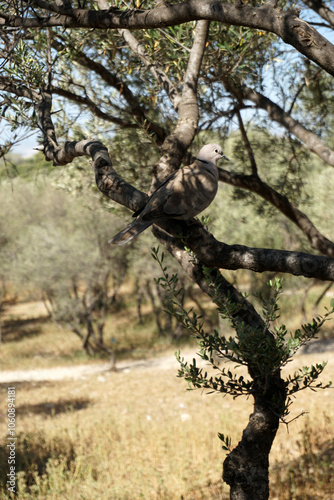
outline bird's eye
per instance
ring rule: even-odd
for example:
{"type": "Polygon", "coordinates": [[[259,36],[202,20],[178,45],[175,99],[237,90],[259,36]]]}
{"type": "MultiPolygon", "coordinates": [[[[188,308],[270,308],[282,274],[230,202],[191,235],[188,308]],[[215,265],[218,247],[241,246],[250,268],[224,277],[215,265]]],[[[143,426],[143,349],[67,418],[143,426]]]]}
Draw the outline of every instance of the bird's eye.
{"type": "Polygon", "coordinates": [[[215,153],[219,153],[218,149],[215,149],[215,153]]]}

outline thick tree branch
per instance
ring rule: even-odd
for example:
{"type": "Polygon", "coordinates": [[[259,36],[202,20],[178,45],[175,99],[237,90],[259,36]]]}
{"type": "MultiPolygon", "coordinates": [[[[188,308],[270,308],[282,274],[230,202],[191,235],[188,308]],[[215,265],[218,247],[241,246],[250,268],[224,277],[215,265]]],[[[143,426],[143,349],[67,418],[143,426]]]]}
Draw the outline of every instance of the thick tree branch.
{"type": "Polygon", "coordinates": [[[195,31],[194,41],[192,46],[183,80],[181,99],[178,108],[179,118],[173,135],[177,136],[179,141],[183,143],[184,153],[188,148],[192,142],[196,133],[198,125],[199,115],[197,93],[197,86],[206,44],[209,28],[209,22],[201,20],[197,24],[195,31]]]}
{"type": "Polygon", "coordinates": [[[57,145],[53,149],[49,147],[44,147],[44,153],[47,160],[52,161],[54,165],[65,165],[71,163],[73,159],[82,156],[86,156],[91,158],[97,186],[103,194],[118,203],[128,208],[132,211],[135,211],[143,205],[147,198],[146,194],[135,188],[120,177],[113,168],[111,160],[106,147],[99,141],[92,139],[86,139],[81,141],[66,142],[62,147],[57,145]]]}
{"type": "Polygon", "coordinates": [[[41,101],[37,107],[38,118],[44,137],[43,143],[44,147],[43,152],[47,161],[52,161],[54,165],[65,165],[72,162],[74,158],[81,156],[90,156],[92,160],[92,164],[95,174],[97,186],[105,195],[117,202],[135,211],[143,205],[147,199],[147,195],[138,190],[122,179],[114,170],[106,147],[101,143],[93,139],[88,139],[81,141],[66,142],[63,146],[59,146],[57,142],[55,131],[51,116],[52,100],[52,96],[50,92],[44,91],[41,94],[41,101]]]}
{"type": "Polygon", "coordinates": [[[200,21],[196,28],[194,42],[191,49],[186,71],[183,80],[182,93],[178,92],[173,84],[162,69],[152,61],[146,53],[142,44],[138,42],[134,35],[128,30],[119,30],[125,40],[133,52],[136,54],[166,92],[174,106],[175,110],[179,113],[179,118],[174,132],[162,146],[162,151],[164,155],[157,164],[155,172],[156,175],[152,184],[151,190],[154,190],[158,183],[172,171],[179,167],[185,152],[191,143],[197,130],[198,122],[197,83],[199,75],[207,37],[209,25],[208,21],[200,21]]]}
{"type": "Polygon", "coordinates": [[[30,100],[33,102],[40,102],[41,98],[40,94],[36,91],[25,85],[20,82],[18,82],[12,78],[6,77],[0,75],[0,91],[3,91],[14,94],[18,97],[22,97],[30,100]]]}
{"type": "Polygon", "coordinates": [[[150,192],[154,191],[156,188],[168,175],[179,167],[186,152],[193,140],[197,131],[199,116],[197,93],[197,85],[206,44],[209,27],[209,22],[205,21],[199,21],[196,26],[193,44],[191,48],[186,70],[183,78],[182,87],[182,91],[178,94],[177,109],[179,117],[174,132],[167,137],[162,146],[161,150],[163,155],[155,167],[150,192]]]}
{"type": "Polygon", "coordinates": [[[194,252],[203,265],[213,268],[217,268],[234,270],[239,269],[246,269],[261,273],[267,271],[278,273],[286,273],[298,276],[315,277],[320,280],[334,281],[334,259],[300,252],[295,252],[280,250],[248,247],[241,245],[228,245],[215,239],[213,235],[207,231],[198,223],[183,223],[171,221],[158,226],[164,229],[170,234],[176,235],[182,233],[182,239],[185,245],[194,252]]]}
{"type": "MultiPolygon", "coordinates": [[[[243,3],[230,4],[216,0],[207,0],[199,2],[195,0],[189,0],[172,6],[164,4],[150,10],[133,9],[125,11],[113,7],[106,11],[100,11],[81,9],[73,9],[69,15],[61,14],[49,15],[42,17],[29,17],[24,20],[24,24],[26,28],[53,26],[69,28],[126,29],[134,30],[176,25],[195,20],[207,20],[220,22],[229,25],[245,26],[263,30],[277,34],[284,42],[292,45],[295,49],[327,71],[330,75],[334,75],[334,46],[330,42],[307,23],[298,18],[298,11],[283,11],[275,7],[268,2],[258,8],[243,3]]],[[[23,26],[23,20],[20,16],[8,14],[3,11],[0,15],[0,26],[19,27],[23,26]]]]}
{"type": "Polygon", "coordinates": [[[225,74],[222,80],[226,89],[232,93],[241,104],[245,100],[251,100],[257,107],[266,110],[271,120],[275,121],[281,125],[301,141],[313,152],[330,165],[334,167],[334,151],[324,144],[318,136],[303,126],[303,125],[293,118],[278,105],[262,94],[244,84],[237,84],[225,74]]]}
{"type": "Polygon", "coordinates": [[[208,35],[210,22],[208,21],[199,21],[196,26],[194,43],[191,49],[186,71],[184,76],[183,83],[185,87],[183,91],[183,98],[186,98],[186,93],[189,88],[192,96],[195,91],[196,94],[198,81],[208,35]]]}
{"type": "Polygon", "coordinates": [[[287,198],[276,191],[261,180],[258,176],[235,174],[219,168],[219,178],[221,181],[240,188],[248,190],[257,194],[277,208],[279,210],[295,224],[299,227],[309,240],[311,247],[317,250],[324,255],[334,258],[334,243],[323,236],[303,212],[293,205],[287,198]]]}
{"type": "MultiPolygon", "coordinates": [[[[204,293],[211,297],[213,290],[203,269],[203,263],[196,259],[188,252],[184,248],[184,246],[179,239],[175,238],[159,227],[155,225],[153,228],[153,234],[158,239],[181,266],[189,278],[199,286],[204,293]]],[[[252,304],[240,294],[235,287],[231,284],[223,277],[218,269],[212,268],[209,272],[212,282],[217,285],[216,290],[221,300],[232,298],[233,302],[241,306],[238,310],[238,316],[237,321],[244,322],[250,326],[264,328],[264,323],[261,317],[256,311],[252,304]]]]}

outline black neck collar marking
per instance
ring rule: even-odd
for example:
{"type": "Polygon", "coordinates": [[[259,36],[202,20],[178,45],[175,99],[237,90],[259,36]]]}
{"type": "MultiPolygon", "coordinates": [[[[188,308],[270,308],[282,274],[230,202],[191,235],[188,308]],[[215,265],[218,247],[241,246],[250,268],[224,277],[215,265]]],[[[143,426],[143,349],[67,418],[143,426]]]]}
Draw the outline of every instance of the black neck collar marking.
{"type": "Polygon", "coordinates": [[[197,160],[206,164],[210,164],[208,163],[210,162],[200,159],[197,158],[197,160]]]}

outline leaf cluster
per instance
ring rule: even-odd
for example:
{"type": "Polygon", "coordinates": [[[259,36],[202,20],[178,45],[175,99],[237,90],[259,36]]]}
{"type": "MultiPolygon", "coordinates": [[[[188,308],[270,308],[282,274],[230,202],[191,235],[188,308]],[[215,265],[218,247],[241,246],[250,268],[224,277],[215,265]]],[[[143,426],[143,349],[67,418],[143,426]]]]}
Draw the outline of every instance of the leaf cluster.
{"type": "Polygon", "coordinates": [[[13,78],[15,78],[19,81],[36,88],[40,88],[44,83],[45,66],[40,58],[30,45],[20,38],[13,51],[10,58],[10,64],[4,67],[4,72],[13,78]]]}
{"type": "MultiPolygon", "coordinates": [[[[259,293],[258,298],[262,304],[262,314],[263,324],[261,328],[247,325],[238,318],[243,305],[234,303],[231,297],[226,297],[223,301],[218,294],[218,285],[211,280],[212,296],[221,317],[228,319],[235,330],[237,336],[227,338],[217,330],[207,332],[199,315],[193,309],[187,310],[179,300],[182,290],[178,285],[178,276],[174,273],[170,277],[164,264],[164,254],[159,255],[159,248],[152,248],[152,256],[159,264],[163,275],[155,281],[167,291],[166,311],[177,319],[184,327],[189,329],[198,341],[200,358],[209,364],[218,374],[213,376],[206,370],[198,366],[195,359],[189,363],[177,352],[176,357],[180,364],[178,375],[186,380],[190,389],[200,388],[233,396],[251,395],[260,382],[264,390],[268,381],[286,365],[300,348],[315,337],[323,325],[334,312],[334,299],[331,303],[331,307],[323,317],[314,318],[311,323],[304,324],[293,333],[288,333],[285,324],[275,325],[279,317],[278,297],[282,292],[282,280],[269,281],[268,286],[271,292],[269,298],[265,298],[259,293]],[[245,365],[251,375],[251,379],[246,379],[228,368],[219,366],[219,361],[224,359],[233,362],[238,366],[245,365]]],[[[282,415],[286,416],[291,402],[291,396],[303,389],[309,388],[313,390],[330,387],[331,383],[325,385],[317,380],[326,366],[326,362],[308,367],[303,367],[285,379],[287,401],[282,415]]],[[[209,269],[206,269],[207,279],[210,279],[209,269]]]]}

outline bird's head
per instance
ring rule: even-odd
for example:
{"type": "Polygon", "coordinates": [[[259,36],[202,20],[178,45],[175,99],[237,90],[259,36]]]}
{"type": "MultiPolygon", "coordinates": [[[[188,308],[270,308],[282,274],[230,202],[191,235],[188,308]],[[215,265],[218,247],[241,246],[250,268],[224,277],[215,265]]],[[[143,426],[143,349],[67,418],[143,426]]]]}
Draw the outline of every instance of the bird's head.
{"type": "Polygon", "coordinates": [[[201,161],[205,163],[211,163],[216,164],[216,162],[220,159],[224,159],[229,161],[227,157],[224,154],[222,149],[220,145],[216,144],[206,144],[206,145],[202,147],[198,154],[197,159],[197,160],[201,161]]]}

